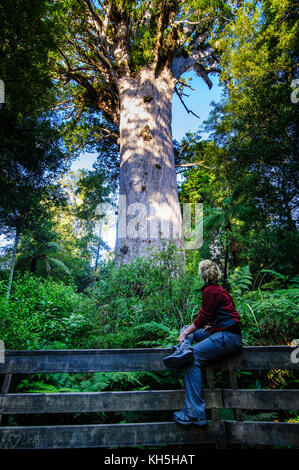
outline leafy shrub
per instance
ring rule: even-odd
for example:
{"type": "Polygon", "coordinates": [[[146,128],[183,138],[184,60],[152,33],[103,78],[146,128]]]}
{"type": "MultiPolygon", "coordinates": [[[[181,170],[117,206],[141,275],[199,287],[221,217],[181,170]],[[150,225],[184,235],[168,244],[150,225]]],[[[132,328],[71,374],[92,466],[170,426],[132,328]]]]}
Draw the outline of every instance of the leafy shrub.
{"type": "Polygon", "coordinates": [[[299,290],[296,283],[297,278],[290,279],[291,287],[283,289],[276,288],[281,284],[285,286],[288,280],[288,277],[269,269],[262,269],[254,282],[248,266],[236,268],[233,273],[228,279],[236,306],[241,316],[243,330],[243,340],[245,344],[289,344],[298,334],[298,321],[297,319],[299,311],[298,304],[299,290]],[[259,286],[257,290],[251,290],[253,285],[257,285],[257,279],[259,286]],[[269,282],[269,276],[275,278],[269,282]],[[266,280],[265,284],[261,283],[266,280]]]}
{"type": "Polygon", "coordinates": [[[242,316],[243,334],[245,341],[249,344],[289,344],[292,340],[298,336],[298,317],[299,309],[298,305],[299,293],[299,288],[291,288],[287,289],[281,289],[270,292],[261,290],[250,292],[244,295],[237,304],[237,306],[242,316]]]}
{"type": "Polygon", "coordinates": [[[84,338],[91,329],[91,318],[94,308],[92,300],[82,294],[77,294],[72,286],[68,286],[63,283],[50,280],[41,279],[27,273],[22,277],[16,277],[14,281],[10,299],[6,299],[6,288],[4,280],[0,282],[0,312],[1,338],[4,342],[6,349],[48,349],[79,348],[83,346],[84,338]]]}
{"type": "Polygon", "coordinates": [[[246,267],[239,267],[235,269],[233,273],[228,279],[232,292],[232,294],[235,299],[235,300],[239,300],[242,296],[244,292],[249,291],[250,288],[252,284],[252,276],[250,272],[249,266],[244,266],[246,267]]]}
{"type": "Polygon", "coordinates": [[[99,275],[102,279],[89,288],[89,294],[94,300],[98,306],[99,317],[97,331],[100,335],[104,329],[109,334],[115,333],[153,322],[159,323],[178,330],[183,324],[192,322],[194,314],[198,309],[200,300],[198,296],[198,279],[194,279],[188,271],[180,265],[173,252],[166,251],[147,259],[140,259],[130,264],[121,266],[117,268],[110,264],[101,267],[99,275]]]}
{"type": "MultiPolygon", "coordinates": [[[[38,278],[29,274],[15,279],[10,300],[5,299],[5,282],[0,280],[0,310],[1,336],[7,349],[24,349],[105,348],[169,347],[176,343],[180,327],[193,321],[201,305],[201,292],[202,280],[180,265],[175,252],[168,250],[157,255],[117,268],[110,262],[101,265],[97,274],[100,280],[94,283],[85,294],[77,294],[73,287],[63,283],[38,278]]],[[[243,328],[244,344],[288,344],[297,334],[298,297],[299,290],[294,281],[289,288],[266,291],[261,283],[257,290],[252,291],[252,277],[248,267],[243,267],[236,270],[229,279],[236,306],[241,315],[243,328]]],[[[152,372],[143,371],[139,372],[108,372],[92,374],[40,374],[24,377],[17,390],[32,392],[93,391],[116,390],[135,390],[183,388],[183,376],[175,371],[152,372]]],[[[245,389],[253,380],[252,372],[241,371],[245,389]]],[[[279,387],[289,386],[296,378],[288,376],[279,381],[279,387]]],[[[119,418],[125,420],[136,419],[123,412],[119,418]]],[[[103,413],[95,418],[104,422],[106,418],[103,413]]],[[[275,282],[280,279],[284,286],[285,280],[275,275],[275,282]]],[[[219,377],[219,387],[223,378],[219,377]]]]}

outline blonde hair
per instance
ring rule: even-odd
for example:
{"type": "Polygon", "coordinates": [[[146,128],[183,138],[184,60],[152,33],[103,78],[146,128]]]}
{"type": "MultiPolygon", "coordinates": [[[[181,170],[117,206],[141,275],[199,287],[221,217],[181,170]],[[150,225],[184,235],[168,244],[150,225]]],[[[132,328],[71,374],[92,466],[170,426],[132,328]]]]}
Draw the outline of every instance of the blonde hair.
{"type": "Polygon", "coordinates": [[[199,276],[201,276],[205,283],[217,283],[217,281],[221,278],[222,274],[217,264],[209,260],[204,260],[199,263],[198,272],[199,276]]]}

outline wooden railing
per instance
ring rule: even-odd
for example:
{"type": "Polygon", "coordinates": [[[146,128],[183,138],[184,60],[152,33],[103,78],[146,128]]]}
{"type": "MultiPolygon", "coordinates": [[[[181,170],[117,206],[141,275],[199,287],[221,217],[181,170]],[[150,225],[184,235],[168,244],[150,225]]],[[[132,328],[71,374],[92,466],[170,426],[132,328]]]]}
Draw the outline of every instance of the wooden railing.
{"type": "MultiPolygon", "coordinates": [[[[291,423],[255,421],[242,421],[241,410],[299,410],[299,390],[276,389],[270,390],[238,389],[235,370],[249,370],[298,369],[298,364],[291,360],[291,354],[294,348],[287,346],[276,346],[272,347],[244,347],[240,353],[209,365],[205,367],[208,387],[203,392],[207,408],[212,410],[212,418],[205,429],[194,426],[184,428],[173,422],[160,422],[116,424],[20,426],[0,426],[0,449],[34,449],[69,448],[151,446],[159,446],[175,444],[215,444],[219,447],[233,445],[259,445],[299,446],[299,424],[291,423]],[[213,370],[228,370],[230,389],[214,389],[213,370]],[[218,419],[217,409],[233,409],[235,419],[230,421],[218,419]]],[[[171,390],[128,392],[40,393],[9,393],[10,382],[13,374],[122,371],[160,371],[167,370],[162,359],[172,351],[168,349],[129,349],[125,350],[73,350],[39,351],[6,351],[5,362],[0,365],[0,374],[5,374],[0,399],[0,416],[24,414],[135,411],[150,411],[179,410],[184,407],[184,390],[171,390]]]]}

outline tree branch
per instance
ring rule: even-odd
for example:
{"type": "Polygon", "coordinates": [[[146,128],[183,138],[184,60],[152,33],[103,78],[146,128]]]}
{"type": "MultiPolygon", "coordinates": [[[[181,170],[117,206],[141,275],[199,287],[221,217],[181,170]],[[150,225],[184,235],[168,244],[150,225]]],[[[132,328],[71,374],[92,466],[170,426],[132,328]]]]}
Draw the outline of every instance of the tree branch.
{"type": "Polygon", "coordinates": [[[174,76],[179,80],[182,75],[188,70],[192,68],[196,62],[200,62],[208,58],[213,56],[213,50],[211,46],[207,46],[206,48],[203,48],[202,45],[208,36],[207,32],[203,33],[194,40],[192,49],[188,56],[184,55],[185,50],[184,45],[180,50],[181,55],[174,57],[171,64],[171,69],[174,76]]]}
{"type": "Polygon", "coordinates": [[[193,163],[189,163],[183,164],[175,165],[176,168],[185,167],[201,166],[207,169],[214,169],[205,165],[204,166],[202,162],[191,162],[193,163]]]}
{"type": "Polygon", "coordinates": [[[103,25],[103,21],[102,20],[99,16],[95,11],[90,1],[91,0],[83,0],[83,1],[87,6],[89,12],[92,17],[100,27],[102,30],[103,25]]]}
{"type": "Polygon", "coordinates": [[[208,76],[208,74],[204,67],[200,64],[199,63],[195,63],[193,66],[193,69],[197,75],[201,77],[203,79],[210,89],[212,88],[212,83],[208,76]]]}
{"type": "Polygon", "coordinates": [[[181,20],[175,21],[173,24],[174,26],[179,24],[183,24],[196,25],[204,23],[204,22],[213,19],[208,17],[206,18],[201,19],[203,20],[197,21],[181,20]]]}
{"type": "Polygon", "coordinates": [[[128,37],[128,30],[127,26],[123,20],[122,20],[118,27],[119,39],[117,46],[114,52],[114,55],[119,67],[123,67],[125,71],[125,72],[128,76],[130,73],[129,63],[129,59],[128,44],[127,45],[128,37]]]}
{"type": "Polygon", "coordinates": [[[190,113],[194,115],[196,117],[200,119],[201,118],[197,115],[191,110],[189,110],[183,100],[181,95],[178,91],[176,87],[175,86],[175,91],[184,107],[188,113],[188,114],[190,113]]]}

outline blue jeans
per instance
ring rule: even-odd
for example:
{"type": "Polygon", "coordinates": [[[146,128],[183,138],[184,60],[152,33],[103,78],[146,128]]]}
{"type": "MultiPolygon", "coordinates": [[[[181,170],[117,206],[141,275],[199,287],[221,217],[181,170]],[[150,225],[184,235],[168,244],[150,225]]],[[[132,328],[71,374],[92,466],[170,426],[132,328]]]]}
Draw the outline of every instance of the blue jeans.
{"type": "Polygon", "coordinates": [[[185,398],[185,404],[184,411],[189,417],[194,418],[206,419],[205,406],[205,402],[202,396],[202,380],[201,367],[212,361],[239,351],[242,345],[242,340],[240,335],[224,331],[211,334],[209,330],[199,329],[194,334],[194,340],[198,342],[197,344],[193,346],[194,362],[185,368],[184,380],[186,393],[185,398]]]}

